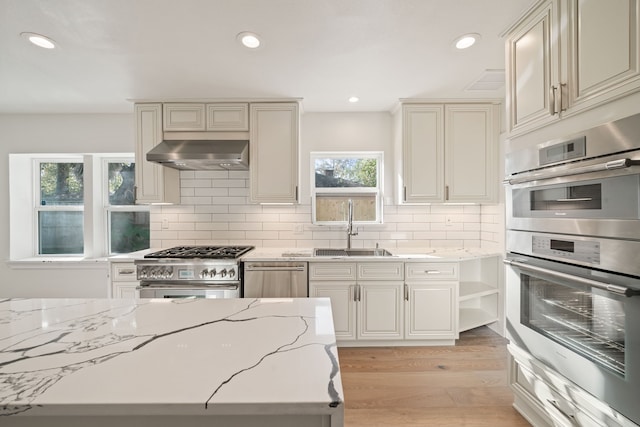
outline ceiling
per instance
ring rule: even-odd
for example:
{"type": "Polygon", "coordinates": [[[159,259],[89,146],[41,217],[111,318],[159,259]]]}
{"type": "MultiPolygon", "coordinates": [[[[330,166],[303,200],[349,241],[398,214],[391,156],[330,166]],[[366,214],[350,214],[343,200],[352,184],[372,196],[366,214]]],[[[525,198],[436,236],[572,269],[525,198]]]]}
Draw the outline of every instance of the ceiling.
{"type": "Polygon", "coordinates": [[[131,99],[276,98],[302,98],[305,112],[388,111],[402,98],[503,98],[504,87],[494,90],[467,90],[487,70],[504,70],[504,44],[499,35],[536,0],[0,0],[0,113],[120,113],[132,111],[131,99]],[[52,50],[36,48],[19,35],[23,32],[33,32],[45,35],[56,41],[59,47],[52,50]],[[238,43],[235,36],[242,31],[253,31],[261,36],[263,43],[257,50],[248,50],[238,43]],[[475,46],[463,51],[452,48],[452,41],[464,33],[478,33],[483,37],[475,46]],[[347,101],[350,96],[359,96],[360,102],[352,104],[347,101]]]}

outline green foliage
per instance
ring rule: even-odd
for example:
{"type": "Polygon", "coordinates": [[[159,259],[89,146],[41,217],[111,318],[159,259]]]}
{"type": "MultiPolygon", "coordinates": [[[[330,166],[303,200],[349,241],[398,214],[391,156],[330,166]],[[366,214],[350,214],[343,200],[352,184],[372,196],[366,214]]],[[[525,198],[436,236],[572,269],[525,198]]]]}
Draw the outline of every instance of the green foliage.
{"type": "Polygon", "coordinates": [[[325,159],[317,159],[315,163],[316,179],[316,187],[377,187],[377,160],[369,158],[327,158],[325,159]]]}

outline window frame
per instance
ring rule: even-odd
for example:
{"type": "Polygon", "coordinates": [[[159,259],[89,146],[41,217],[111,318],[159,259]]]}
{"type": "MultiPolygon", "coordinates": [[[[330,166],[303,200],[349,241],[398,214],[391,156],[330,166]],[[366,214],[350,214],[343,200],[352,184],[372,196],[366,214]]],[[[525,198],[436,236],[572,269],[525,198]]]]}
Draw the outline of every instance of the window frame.
{"type": "Polygon", "coordinates": [[[115,212],[150,212],[149,205],[139,205],[134,203],[133,205],[111,205],[109,198],[109,163],[135,163],[135,159],[132,154],[131,156],[109,157],[102,157],[101,175],[102,199],[102,203],[103,215],[102,220],[104,225],[105,235],[105,239],[104,252],[109,255],[117,255],[121,253],[111,252],[111,215],[115,212]]]}
{"type": "Polygon", "coordinates": [[[383,224],[383,210],[384,190],[383,186],[384,180],[384,151],[314,151],[310,153],[310,183],[312,224],[317,225],[340,225],[347,224],[347,220],[341,221],[318,221],[316,215],[317,204],[316,200],[318,195],[341,195],[345,196],[352,195],[356,196],[371,195],[375,195],[376,218],[372,221],[358,221],[354,220],[353,224],[361,225],[376,224],[383,224]],[[330,158],[343,159],[347,158],[362,159],[376,159],[376,180],[377,182],[375,187],[316,187],[315,170],[315,161],[318,159],[325,159],[330,158]]]}
{"type": "MultiPolygon", "coordinates": [[[[108,163],[117,162],[128,162],[135,163],[135,153],[9,153],[9,261],[77,261],[101,258],[116,255],[110,252],[110,238],[108,226],[108,216],[105,203],[108,199],[108,163]],[[83,211],[83,232],[84,252],[77,254],[39,254],[38,212],[42,210],[53,211],[83,211]],[[56,205],[44,207],[40,203],[40,163],[77,162],[83,163],[84,205],[56,205]]],[[[122,207],[128,211],[147,211],[151,216],[151,208],[147,205],[127,205],[122,207]]]]}
{"type": "Polygon", "coordinates": [[[32,191],[33,203],[32,233],[33,239],[33,255],[37,257],[69,257],[82,256],[87,251],[83,237],[83,253],[47,254],[40,254],[40,229],[39,224],[41,212],[83,212],[83,235],[84,237],[84,223],[86,196],[86,185],[83,172],[83,203],[78,205],[42,205],[41,194],[41,165],[44,163],[80,163],[84,164],[84,158],[80,155],[67,155],[67,157],[34,157],[32,161],[33,187],[32,191]]]}

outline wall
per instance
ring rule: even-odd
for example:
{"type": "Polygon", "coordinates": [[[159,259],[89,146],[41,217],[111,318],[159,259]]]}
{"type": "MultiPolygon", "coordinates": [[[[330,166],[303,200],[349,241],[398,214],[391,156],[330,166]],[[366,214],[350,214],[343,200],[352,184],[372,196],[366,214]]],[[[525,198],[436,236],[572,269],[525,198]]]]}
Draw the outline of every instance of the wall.
{"type": "Polygon", "coordinates": [[[152,211],[152,246],[160,248],[188,244],[251,244],[256,246],[301,248],[322,247],[344,247],[346,240],[345,228],[338,226],[315,226],[311,224],[310,183],[311,176],[310,153],[315,151],[383,151],[385,160],[384,179],[384,225],[357,226],[359,235],[352,238],[353,247],[373,247],[377,243],[383,247],[471,247],[490,246],[499,250],[503,232],[502,206],[455,205],[408,206],[394,204],[394,148],[392,144],[392,116],[388,113],[308,113],[302,116],[300,157],[301,191],[301,203],[297,206],[264,206],[247,204],[248,172],[209,171],[181,172],[181,205],[156,207],[152,211]]]}
{"type": "Polygon", "coordinates": [[[40,297],[73,296],[77,297],[106,296],[109,282],[107,262],[67,263],[61,266],[45,263],[25,265],[11,265],[6,262],[9,257],[9,233],[20,233],[20,230],[10,229],[9,218],[9,178],[8,153],[41,153],[134,152],[134,138],[133,115],[125,114],[99,115],[95,114],[57,115],[14,115],[0,114],[0,201],[0,297],[40,297]]]}
{"type": "MultiPolygon", "coordinates": [[[[383,225],[360,227],[358,236],[354,237],[354,246],[369,246],[377,244],[389,247],[459,246],[472,247],[498,245],[501,240],[500,206],[397,206],[393,204],[393,167],[394,155],[391,143],[392,121],[389,113],[307,113],[302,116],[301,133],[301,205],[294,207],[256,206],[247,203],[248,176],[245,172],[235,173],[182,172],[183,205],[152,208],[152,238],[154,247],[166,247],[175,243],[248,242],[258,245],[288,247],[343,246],[346,238],[342,227],[317,227],[310,224],[309,155],[310,151],[355,150],[384,151],[386,167],[384,171],[385,204],[383,225]],[[163,219],[167,220],[168,229],[163,229],[163,219]]],[[[53,114],[14,115],[0,114],[0,196],[0,297],[105,296],[109,277],[106,263],[84,263],[64,264],[62,268],[45,263],[18,267],[9,263],[9,234],[21,231],[9,229],[9,186],[8,153],[35,153],[134,152],[134,127],[132,114],[53,114]]]]}

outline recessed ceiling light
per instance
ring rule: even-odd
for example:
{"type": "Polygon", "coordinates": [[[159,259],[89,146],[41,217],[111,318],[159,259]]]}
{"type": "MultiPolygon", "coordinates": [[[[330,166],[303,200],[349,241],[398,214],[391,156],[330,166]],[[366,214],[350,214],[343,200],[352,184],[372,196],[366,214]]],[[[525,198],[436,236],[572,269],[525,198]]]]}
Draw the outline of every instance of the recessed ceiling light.
{"type": "Polygon", "coordinates": [[[46,36],[35,33],[29,32],[22,32],[20,35],[29,41],[33,44],[39,47],[47,49],[52,49],[56,47],[56,45],[54,41],[46,36]]]}
{"type": "Polygon", "coordinates": [[[470,47],[476,43],[481,37],[478,33],[471,33],[470,34],[466,34],[459,37],[455,39],[454,44],[457,49],[465,49],[470,47]]]}
{"type": "Polygon", "coordinates": [[[237,35],[237,40],[241,42],[246,48],[254,49],[258,48],[261,44],[260,38],[257,34],[250,32],[242,32],[237,35]]]}
{"type": "Polygon", "coordinates": [[[356,96],[352,96],[348,99],[350,103],[357,103],[359,100],[360,99],[356,96]]]}

